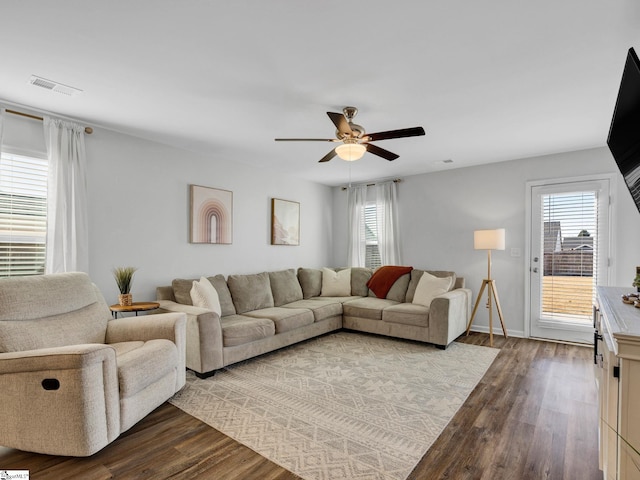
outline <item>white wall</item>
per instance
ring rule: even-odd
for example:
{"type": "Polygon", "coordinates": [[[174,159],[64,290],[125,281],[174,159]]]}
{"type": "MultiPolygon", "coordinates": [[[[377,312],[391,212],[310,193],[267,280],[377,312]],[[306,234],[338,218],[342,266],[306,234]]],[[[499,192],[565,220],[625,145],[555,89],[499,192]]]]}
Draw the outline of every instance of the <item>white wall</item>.
{"type": "Polygon", "coordinates": [[[173,278],[190,278],[215,274],[254,273],[303,266],[316,267],[328,264],[331,250],[331,212],[332,192],[329,187],[299,180],[266,170],[258,170],[231,159],[205,156],[101,129],[97,129],[86,141],[88,162],[90,229],[90,275],[104,293],[108,301],[115,301],[118,293],[111,274],[112,267],[129,265],[138,267],[132,290],[134,301],[155,299],[155,286],[170,284],[173,278]],[[189,244],[189,183],[233,191],[233,243],[229,245],[189,244]],[[301,238],[299,246],[270,246],[271,197],[301,202],[301,238]]]}
{"type": "MultiPolygon", "coordinates": [[[[331,220],[332,190],[328,187],[238,163],[236,158],[222,158],[202,155],[95,127],[94,133],[85,137],[87,155],[90,252],[89,274],[111,304],[116,302],[118,292],[111,271],[115,266],[136,266],[139,270],[135,275],[132,290],[134,301],[155,300],[155,286],[169,284],[173,278],[190,278],[215,274],[252,273],[303,266],[316,267],[327,265],[331,257],[332,224],[331,220]],[[229,245],[189,244],[189,184],[195,184],[233,191],[233,243],[229,245]],[[301,246],[270,246],[271,197],[301,202],[301,246]]],[[[7,113],[5,117],[5,145],[16,148],[23,152],[43,154],[45,149],[42,123],[7,113]]]]}
{"type": "MultiPolygon", "coordinates": [[[[486,272],[487,261],[486,252],[473,250],[473,231],[477,229],[506,228],[506,251],[493,251],[493,276],[496,280],[508,332],[520,336],[524,333],[525,272],[525,206],[526,182],[530,181],[596,174],[616,173],[613,194],[614,211],[612,243],[614,254],[611,260],[616,274],[610,283],[629,287],[635,273],[635,266],[640,264],[640,250],[637,246],[640,235],[640,216],[608,150],[603,148],[566,153],[407,177],[399,185],[399,213],[401,245],[403,263],[418,268],[453,270],[466,278],[467,285],[476,295],[486,272]],[[522,254],[519,258],[510,256],[511,248],[519,248],[522,254]]],[[[346,214],[347,192],[334,188],[334,265],[346,265],[346,214]]],[[[473,325],[488,328],[488,316],[485,308],[480,308],[473,325]]]]}

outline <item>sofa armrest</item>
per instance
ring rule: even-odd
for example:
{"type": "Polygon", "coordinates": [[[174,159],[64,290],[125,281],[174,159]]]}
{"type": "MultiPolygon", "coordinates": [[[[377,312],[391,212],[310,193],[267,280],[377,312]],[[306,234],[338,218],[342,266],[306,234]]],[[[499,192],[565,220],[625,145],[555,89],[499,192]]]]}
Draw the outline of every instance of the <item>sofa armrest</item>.
{"type": "Polygon", "coordinates": [[[466,331],[467,322],[470,314],[471,296],[471,290],[463,288],[458,288],[441,295],[433,299],[430,305],[429,318],[429,336],[432,343],[445,347],[459,336],[466,331]]]}
{"type": "Polygon", "coordinates": [[[124,318],[111,320],[107,323],[106,340],[107,344],[131,341],[147,341],[157,339],[168,339],[176,345],[178,352],[178,363],[176,386],[176,391],[184,386],[186,379],[185,373],[186,363],[186,313],[175,312],[124,318]]]}
{"type": "Polygon", "coordinates": [[[221,320],[217,313],[206,309],[182,304],[169,300],[159,300],[160,306],[159,312],[182,312],[187,316],[186,337],[186,367],[204,376],[224,366],[223,351],[223,341],[221,320]]]}
{"type": "Polygon", "coordinates": [[[85,344],[0,354],[0,390],[2,394],[2,407],[0,411],[0,444],[8,447],[57,455],[86,456],[91,455],[115,439],[120,434],[120,417],[119,392],[115,348],[101,344],[85,344]],[[64,438],[64,441],[54,442],[54,438],[64,438]],[[65,430],[65,435],[60,437],[61,428],[65,430]]]}

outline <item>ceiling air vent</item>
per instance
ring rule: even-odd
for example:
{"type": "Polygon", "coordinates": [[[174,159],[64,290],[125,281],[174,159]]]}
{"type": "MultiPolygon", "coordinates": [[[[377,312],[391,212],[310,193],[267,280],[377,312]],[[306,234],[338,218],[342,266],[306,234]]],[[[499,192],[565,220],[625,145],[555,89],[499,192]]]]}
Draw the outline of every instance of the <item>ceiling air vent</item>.
{"type": "Polygon", "coordinates": [[[30,84],[52,91],[63,94],[69,96],[74,96],[83,92],[80,89],[62,84],[57,82],[33,75],[28,79],[30,84]]]}

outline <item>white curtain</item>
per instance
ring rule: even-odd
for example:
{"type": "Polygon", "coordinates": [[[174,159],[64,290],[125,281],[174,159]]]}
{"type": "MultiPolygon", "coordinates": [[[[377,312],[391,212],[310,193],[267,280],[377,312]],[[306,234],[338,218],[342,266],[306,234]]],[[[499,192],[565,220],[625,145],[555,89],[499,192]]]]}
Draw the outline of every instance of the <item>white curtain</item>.
{"type": "Polygon", "coordinates": [[[349,247],[347,258],[348,265],[354,267],[364,267],[366,256],[366,242],[364,224],[365,207],[367,198],[367,185],[360,185],[348,188],[348,249],[349,247]]]}
{"type": "Polygon", "coordinates": [[[400,265],[401,263],[397,230],[398,217],[397,212],[397,183],[393,181],[375,185],[376,199],[376,208],[378,236],[378,247],[382,265],[400,265]]]}
{"type": "Polygon", "coordinates": [[[84,135],[84,127],[75,123],[51,118],[45,116],[43,122],[49,165],[48,186],[46,258],[45,273],[54,273],[74,271],[88,272],[88,218],[86,206],[87,199],[86,190],[86,165],[84,135]]]}

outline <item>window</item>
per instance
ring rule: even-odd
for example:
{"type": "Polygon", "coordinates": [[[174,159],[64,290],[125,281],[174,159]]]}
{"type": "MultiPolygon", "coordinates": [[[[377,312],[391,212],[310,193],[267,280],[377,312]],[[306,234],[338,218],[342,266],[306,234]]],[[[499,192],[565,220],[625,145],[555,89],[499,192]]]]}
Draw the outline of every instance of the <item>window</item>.
{"type": "Polygon", "coordinates": [[[595,296],[595,288],[598,283],[597,255],[598,251],[598,204],[597,191],[575,191],[577,192],[547,194],[542,196],[543,242],[544,248],[543,252],[542,311],[544,315],[560,318],[569,318],[574,320],[582,318],[591,323],[592,307],[595,296]]]}
{"type": "Polygon", "coordinates": [[[374,268],[381,266],[381,259],[378,242],[377,208],[375,202],[370,202],[365,205],[364,215],[363,218],[364,222],[365,238],[366,249],[365,258],[365,267],[374,268]]]}
{"type": "Polygon", "coordinates": [[[47,216],[47,183],[48,165],[46,159],[1,152],[0,158],[0,277],[43,274],[45,266],[45,247],[47,216]]]}

